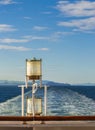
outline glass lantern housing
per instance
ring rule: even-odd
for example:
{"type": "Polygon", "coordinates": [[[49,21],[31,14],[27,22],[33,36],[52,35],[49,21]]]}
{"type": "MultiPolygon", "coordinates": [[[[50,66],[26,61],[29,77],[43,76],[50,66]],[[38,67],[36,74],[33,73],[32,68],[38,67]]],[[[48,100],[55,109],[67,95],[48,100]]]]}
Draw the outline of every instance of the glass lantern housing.
{"type": "MultiPolygon", "coordinates": [[[[35,115],[40,115],[42,112],[42,99],[40,98],[36,98],[34,99],[35,105],[34,104],[35,111],[35,115]]],[[[27,98],[27,115],[32,115],[33,114],[32,105],[32,98],[27,98]]]]}
{"type": "Polygon", "coordinates": [[[42,64],[42,60],[40,60],[42,59],[38,60],[35,58],[32,60],[28,60],[27,58],[26,63],[26,78],[27,76],[29,80],[37,80],[41,79],[42,73],[42,67],[41,69],[42,64]]]}

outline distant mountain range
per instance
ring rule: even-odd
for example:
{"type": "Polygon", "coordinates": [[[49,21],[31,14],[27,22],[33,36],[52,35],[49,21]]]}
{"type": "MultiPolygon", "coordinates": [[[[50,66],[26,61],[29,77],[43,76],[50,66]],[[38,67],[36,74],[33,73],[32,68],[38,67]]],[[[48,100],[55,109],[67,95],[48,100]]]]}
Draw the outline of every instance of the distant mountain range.
{"type": "MultiPolygon", "coordinates": [[[[55,82],[53,81],[43,80],[42,83],[43,85],[52,86],[74,86],[72,85],[76,86],[74,85],[79,86],[95,86],[95,83],[88,83],[76,84],[62,83],[55,82]]],[[[4,80],[0,80],[0,84],[3,85],[22,85],[26,83],[23,81],[14,81],[4,80]]],[[[31,82],[30,83],[31,85],[31,82]]]]}
{"type": "MultiPolygon", "coordinates": [[[[43,80],[42,83],[43,85],[54,86],[67,86],[71,84],[64,83],[60,83],[46,80],[43,80]]],[[[25,84],[25,82],[23,81],[14,81],[4,80],[0,80],[0,84],[3,85],[18,85],[25,84]]]]}
{"type": "Polygon", "coordinates": [[[14,81],[4,80],[0,80],[0,84],[3,85],[17,85],[24,84],[24,82],[22,81],[14,81]]]}
{"type": "Polygon", "coordinates": [[[44,84],[48,85],[49,86],[70,86],[70,84],[66,83],[59,83],[57,82],[44,80],[43,83],[44,84]]]}
{"type": "Polygon", "coordinates": [[[95,83],[84,83],[80,84],[74,84],[72,85],[81,86],[95,86],[95,83]]]}

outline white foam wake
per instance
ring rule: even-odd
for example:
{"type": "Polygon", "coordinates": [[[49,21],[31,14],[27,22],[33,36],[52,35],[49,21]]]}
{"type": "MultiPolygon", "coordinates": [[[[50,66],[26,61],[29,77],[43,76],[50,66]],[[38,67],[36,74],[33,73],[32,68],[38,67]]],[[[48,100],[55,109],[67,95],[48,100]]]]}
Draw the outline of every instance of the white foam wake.
{"type": "MultiPolygon", "coordinates": [[[[69,89],[63,89],[63,91],[61,90],[56,91],[56,89],[53,89],[48,91],[47,100],[47,114],[50,115],[95,115],[95,101],[92,99],[78,93],[69,89]]],[[[14,115],[18,116],[21,115],[21,95],[18,96],[12,99],[7,100],[6,102],[0,103],[0,115],[14,115]]],[[[26,93],[25,94],[25,98],[31,94],[31,91],[30,91],[26,93]]],[[[26,112],[26,99],[25,101],[25,114],[26,112]]],[[[44,106],[43,103],[45,102],[42,102],[42,106],[44,106]]],[[[43,109],[44,111],[44,108],[43,109]]]]}
{"type": "Polygon", "coordinates": [[[82,95],[74,91],[67,89],[63,91],[52,91],[49,93],[48,94],[48,114],[51,115],[95,115],[95,101],[93,99],[89,98],[84,95],[82,95]]]}

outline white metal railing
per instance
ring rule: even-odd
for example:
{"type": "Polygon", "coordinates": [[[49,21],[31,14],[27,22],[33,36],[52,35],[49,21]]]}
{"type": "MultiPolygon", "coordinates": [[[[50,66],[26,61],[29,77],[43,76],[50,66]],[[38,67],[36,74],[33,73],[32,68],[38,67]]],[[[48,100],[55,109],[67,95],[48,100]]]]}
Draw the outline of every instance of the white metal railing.
{"type": "MultiPolygon", "coordinates": [[[[18,85],[18,87],[21,87],[21,94],[22,96],[21,97],[22,97],[22,102],[21,102],[21,111],[22,111],[22,116],[24,116],[26,114],[24,113],[24,109],[25,107],[24,107],[24,88],[27,88],[26,85],[18,85]]],[[[44,87],[44,114],[46,116],[47,115],[47,86],[45,85],[41,87],[44,87]]],[[[33,115],[33,117],[35,115],[35,111],[33,115]]],[[[31,87],[29,84],[28,87],[31,87]]],[[[34,106],[33,109],[34,109],[34,106]]],[[[33,93],[32,94],[33,94],[33,93]]],[[[33,102],[32,102],[33,103],[33,102]]],[[[32,105],[33,105],[33,104],[32,105]]]]}

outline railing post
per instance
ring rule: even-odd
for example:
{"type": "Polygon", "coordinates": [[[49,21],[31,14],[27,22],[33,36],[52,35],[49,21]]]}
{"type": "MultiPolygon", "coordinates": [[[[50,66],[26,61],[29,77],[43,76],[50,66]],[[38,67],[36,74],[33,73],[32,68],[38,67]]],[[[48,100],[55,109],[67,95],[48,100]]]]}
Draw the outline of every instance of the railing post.
{"type": "Polygon", "coordinates": [[[24,116],[24,86],[22,84],[22,116],[24,116]]]}
{"type": "Polygon", "coordinates": [[[47,86],[45,84],[44,89],[44,113],[46,117],[47,114],[47,86]]]}

